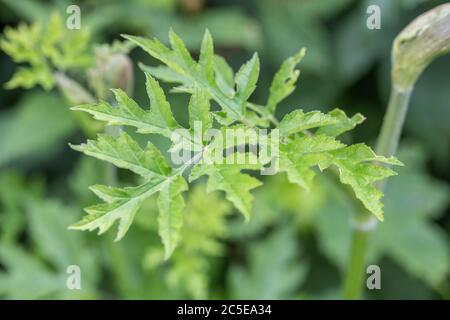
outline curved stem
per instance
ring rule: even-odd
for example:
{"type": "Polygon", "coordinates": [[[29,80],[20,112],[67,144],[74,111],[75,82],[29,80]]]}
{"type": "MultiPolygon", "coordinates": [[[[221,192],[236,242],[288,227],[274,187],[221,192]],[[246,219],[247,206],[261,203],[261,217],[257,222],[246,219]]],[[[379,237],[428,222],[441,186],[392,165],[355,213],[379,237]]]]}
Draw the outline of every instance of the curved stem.
{"type": "Polygon", "coordinates": [[[412,88],[402,90],[394,86],[392,88],[387,111],[385,115],[380,133],[377,142],[376,149],[376,153],[388,157],[394,155],[397,149],[398,144],[404,121],[408,108],[409,100],[412,92],[412,88]]]}

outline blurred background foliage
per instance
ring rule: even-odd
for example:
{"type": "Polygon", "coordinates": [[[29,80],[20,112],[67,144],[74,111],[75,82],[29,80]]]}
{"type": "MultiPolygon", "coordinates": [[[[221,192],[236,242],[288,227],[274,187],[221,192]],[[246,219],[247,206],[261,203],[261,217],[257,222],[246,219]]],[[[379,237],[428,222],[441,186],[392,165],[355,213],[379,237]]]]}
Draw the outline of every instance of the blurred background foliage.
{"type": "MultiPolygon", "coordinates": [[[[147,105],[142,73],[137,69],[138,62],[156,65],[155,61],[140,51],[119,43],[111,46],[98,46],[119,39],[122,33],[154,36],[166,41],[170,26],[180,34],[195,55],[205,27],[209,28],[215,40],[216,50],[236,68],[257,50],[262,60],[260,83],[255,94],[256,100],[265,101],[272,75],[285,58],[306,46],[307,55],[300,66],[302,72],[297,90],[277,108],[280,116],[296,108],[326,110],[338,107],[350,114],[361,112],[369,119],[344,139],[353,142],[374,142],[384,114],[389,86],[390,46],[396,34],[417,15],[443,2],[428,0],[247,0],[131,0],[75,1],[81,8],[82,32],[89,33],[89,40],[70,40],[70,30],[54,27],[67,17],[66,9],[74,1],[0,0],[0,22],[3,32],[22,23],[44,26],[22,40],[26,49],[16,49],[25,59],[13,62],[7,49],[0,53],[0,263],[0,298],[113,299],[215,298],[256,299],[338,298],[349,245],[349,217],[355,208],[345,192],[328,176],[319,178],[313,190],[307,193],[288,183],[285,176],[264,177],[265,186],[255,191],[256,200],[252,220],[246,225],[220,193],[206,195],[204,184],[199,183],[187,194],[183,238],[170,261],[164,261],[162,246],[156,230],[156,213],[154,199],[148,200],[125,238],[116,244],[110,231],[104,236],[67,230],[67,226],[81,218],[83,207],[95,201],[87,186],[108,180],[108,171],[103,163],[80,156],[67,146],[68,142],[79,142],[101,130],[99,124],[69,111],[68,106],[94,99],[69,80],[75,79],[91,88],[96,98],[107,98],[106,88],[121,84],[101,78],[119,61],[114,60],[106,67],[103,58],[115,53],[130,54],[135,73],[127,73],[134,81],[134,97],[143,105],[147,105]],[[381,7],[382,30],[366,29],[366,7],[374,3],[381,7]],[[66,267],[73,264],[81,266],[82,290],[67,290],[66,267]],[[16,62],[28,62],[30,73],[16,83],[8,82],[17,68],[16,62]],[[39,41],[47,41],[45,62],[31,63],[36,52],[33,45],[39,41]],[[54,22],[51,16],[57,12],[63,20],[54,22]],[[18,83],[31,89],[16,88],[18,83]]],[[[427,70],[417,84],[406,123],[399,158],[407,165],[389,182],[384,201],[386,219],[371,236],[370,262],[380,265],[382,272],[382,290],[366,291],[366,298],[450,299],[449,273],[450,269],[449,243],[450,221],[449,203],[450,119],[450,60],[448,56],[439,59],[427,70]]],[[[169,100],[177,118],[186,122],[187,96],[170,93],[169,100]]],[[[131,183],[134,177],[119,171],[121,184],[131,183]]]]}

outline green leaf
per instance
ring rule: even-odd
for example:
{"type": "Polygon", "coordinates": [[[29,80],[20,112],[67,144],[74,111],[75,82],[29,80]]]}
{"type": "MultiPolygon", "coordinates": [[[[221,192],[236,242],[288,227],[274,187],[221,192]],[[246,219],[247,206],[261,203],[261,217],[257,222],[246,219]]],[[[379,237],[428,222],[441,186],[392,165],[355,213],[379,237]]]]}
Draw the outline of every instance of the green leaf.
{"type": "Polygon", "coordinates": [[[149,142],[144,150],[139,146],[137,142],[132,139],[126,132],[122,131],[117,138],[104,134],[99,134],[97,140],[88,140],[87,143],[77,146],[70,145],[74,149],[101,160],[109,162],[120,168],[131,170],[135,173],[147,178],[156,177],[163,177],[169,174],[171,169],[167,164],[163,156],[155,146],[149,142]]]}
{"type": "MultiPolygon", "coordinates": [[[[212,115],[220,125],[219,132],[229,129],[253,129],[257,127],[269,128],[270,122],[278,123],[271,113],[278,103],[293,91],[299,73],[294,69],[304,54],[304,50],[287,60],[276,75],[272,84],[267,108],[248,101],[256,86],[259,74],[259,61],[256,53],[233,77],[233,72],[224,59],[214,55],[212,36],[206,31],[204,35],[198,62],[193,59],[181,38],[171,30],[169,34],[171,49],[156,39],[151,40],[133,36],[123,36],[164,63],[165,67],[142,67],[147,73],[147,90],[151,103],[150,111],[145,111],[123,92],[116,90],[117,108],[106,103],[79,106],[74,109],[92,113],[95,118],[114,124],[134,126],[141,133],[158,133],[170,138],[174,129],[184,129],[181,138],[188,138],[189,146],[197,142],[191,136],[196,130],[196,122],[200,122],[205,130],[213,127],[212,115]],[[188,107],[190,130],[180,127],[174,118],[162,89],[149,73],[180,85],[174,91],[192,94],[188,107]],[[216,102],[222,109],[215,112],[210,111],[209,99],[216,102]]],[[[155,150],[149,149],[153,156],[147,157],[147,152],[125,136],[121,140],[108,141],[108,145],[92,142],[78,149],[89,154],[135,172],[149,179],[141,186],[122,189],[95,185],[92,190],[107,203],[86,209],[91,213],[81,225],[88,229],[99,228],[103,233],[119,218],[119,238],[125,233],[142,201],[159,191],[159,232],[165,246],[165,258],[169,257],[179,241],[184,203],[181,192],[187,189],[186,183],[181,177],[185,170],[194,165],[188,180],[192,181],[204,175],[208,176],[207,191],[221,190],[225,192],[225,196],[248,220],[252,210],[252,190],[261,185],[260,181],[241,171],[261,169],[266,160],[260,162],[256,154],[236,152],[224,158],[223,153],[229,153],[231,149],[224,149],[216,138],[207,146],[202,140],[196,156],[206,161],[198,162],[191,159],[175,170],[163,165],[164,170],[155,175],[152,170],[155,166],[152,160],[163,157],[155,150]]],[[[369,147],[361,144],[348,147],[334,138],[338,135],[352,129],[364,119],[360,113],[349,119],[343,111],[336,109],[326,114],[318,111],[305,112],[296,110],[285,116],[276,128],[280,130],[280,153],[272,159],[279,162],[280,171],[287,172],[289,180],[305,188],[309,188],[315,175],[315,169],[324,170],[332,166],[337,167],[341,182],[350,186],[365,206],[381,220],[383,216],[380,192],[372,184],[396,173],[380,164],[401,165],[397,159],[377,156],[369,147]]],[[[173,152],[180,150],[180,145],[176,142],[168,151],[173,152]]],[[[271,138],[268,148],[276,148],[271,138]]],[[[244,143],[252,145],[256,142],[250,139],[244,143]]],[[[232,147],[236,147],[237,142],[232,141],[232,147]]]]}
{"type": "Polygon", "coordinates": [[[280,131],[280,136],[287,136],[292,134],[310,129],[324,126],[334,124],[338,121],[334,116],[317,111],[313,111],[305,113],[299,109],[288,114],[283,118],[278,127],[280,131]]]}
{"type": "Polygon", "coordinates": [[[183,220],[182,211],[185,205],[184,200],[181,193],[188,189],[187,183],[182,176],[178,176],[173,182],[161,189],[158,199],[159,215],[158,219],[159,227],[159,233],[165,248],[165,259],[168,259],[172,254],[180,239],[180,232],[183,225],[183,220]]]}
{"type": "Polygon", "coordinates": [[[98,228],[99,230],[98,234],[104,233],[113,225],[116,220],[119,220],[118,232],[115,240],[118,241],[126,234],[133,220],[136,213],[142,204],[143,201],[152,195],[163,189],[167,183],[166,180],[159,178],[152,178],[143,184],[137,187],[117,188],[102,186],[97,186],[93,187],[94,192],[102,199],[108,202],[91,206],[85,209],[88,214],[79,222],[70,226],[69,229],[78,230],[87,230],[92,231],[98,228]]]}
{"type": "Polygon", "coordinates": [[[365,119],[365,117],[359,113],[356,114],[349,119],[343,110],[338,109],[334,109],[327,114],[337,118],[337,123],[335,124],[326,125],[322,127],[317,130],[317,134],[324,134],[335,137],[341,135],[341,134],[351,130],[357,125],[362,123],[365,119]]]}
{"type": "Polygon", "coordinates": [[[256,170],[262,167],[258,164],[249,164],[258,162],[245,159],[245,164],[236,164],[236,154],[232,154],[225,158],[223,164],[198,164],[192,169],[189,180],[193,181],[204,175],[208,176],[207,192],[210,192],[218,190],[224,191],[227,199],[234,204],[237,209],[243,214],[246,220],[250,219],[253,197],[249,191],[263,184],[259,180],[241,172],[244,169],[256,170]]]}
{"type": "Polygon", "coordinates": [[[50,90],[55,85],[54,73],[54,69],[63,71],[73,69],[82,69],[88,66],[91,60],[87,50],[89,39],[89,33],[84,30],[69,30],[64,26],[61,18],[58,14],[54,13],[45,25],[39,23],[35,23],[31,25],[21,24],[15,29],[9,27],[5,27],[4,36],[0,41],[0,48],[9,55],[18,63],[28,63],[27,67],[20,67],[10,80],[6,83],[5,87],[11,89],[19,87],[23,87],[28,89],[40,84],[46,90],[50,90]]]}
{"type": "Polygon", "coordinates": [[[114,106],[108,103],[104,102],[96,104],[85,104],[70,108],[76,111],[83,111],[93,115],[95,119],[104,121],[111,125],[125,125],[135,127],[139,133],[155,133],[170,137],[172,131],[181,127],[174,118],[171,111],[170,106],[166,99],[163,91],[156,80],[147,74],[147,82],[146,80],[147,91],[151,104],[150,110],[146,111],[139,107],[135,101],[126,95],[124,91],[120,89],[113,90],[118,104],[114,106]]]}
{"type": "Polygon", "coordinates": [[[191,129],[193,129],[196,121],[200,122],[202,126],[202,130],[205,131],[212,128],[212,116],[210,110],[209,96],[204,90],[197,89],[193,93],[189,103],[189,124],[191,129]]]}
{"type": "Polygon", "coordinates": [[[151,106],[149,113],[149,118],[170,130],[176,129],[180,127],[173,117],[170,107],[170,105],[167,101],[164,92],[157,81],[149,74],[146,74],[146,83],[147,93],[150,99],[151,106]]]}
{"type": "Polygon", "coordinates": [[[222,56],[215,55],[214,60],[214,67],[217,85],[224,94],[232,98],[235,94],[234,85],[234,73],[232,68],[228,64],[226,60],[222,56]]]}
{"type": "Polygon", "coordinates": [[[378,156],[367,146],[363,144],[358,144],[347,146],[331,137],[324,135],[316,135],[312,136],[297,137],[285,144],[280,144],[279,170],[288,174],[289,181],[295,183],[308,190],[312,183],[315,173],[312,169],[316,165],[321,171],[333,165],[339,169],[339,177],[341,182],[350,186],[353,190],[356,196],[370,212],[372,212],[379,220],[383,221],[383,206],[380,200],[384,194],[374,186],[375,182],[396,174],[393,170],[378,164],[403,165],[398,159],[378,156]]]}
{"type": "Polygon", "coordinates": [[[251,59],[240,68],[236,75],[235,79],[237,91],[237,97],[244,103],[250,96],[256,88],[256,84],[258,80],[260,66],[259,59],[256,52],[251,59]]]}
{"type": "Polygon", "coordinates": [[[381,163],[393,165],[401,165],[403,164],[394,158],[385,158],[381,156],[377,156],[369,147],[363,144],[358,144],[330,152],[331,157],[330,162],[339,167],[339,175],[341,182],[351,186],[356,196],[370,212],[372,212],[379,220],[383,221],[383,205],[380,200],[384,194],[376,188],[373,183],[397,174],[394,171],[386,167],[371,163],[374,161],[381,163]]]}
{"type": "Polygon", "coordinates": [[[85,144],[71,147],[88,155],[111,163],[118,167],[130,170],[144,177],[146,182],[136,187],[118,188],[101,185],[95,185],[90,188],[104,203],[91,206],[85,209],[88,214],[79,222],[68,228],[78,230],[90,230],[99,229],[99,235],[105,232],[119,219],[118,231],[116,241],[120,240],[125,235],[142,203],[152,195],[159,192],[158,205],[160,213],[159,220],[159,232],[165,247],[166,259],[171,255],[177,244],[183,219],[181,213],[185,203],[180,193],[188,189],[184,179],[178,172],[174,172],[158,149],[149,142],[144,150],[127,134],[122,131],[117,138],[101,134],[96,141],[89,141],[85,144]]]}
{"type": "Polygon", "coordinates": [[[295,183],[307,190],[310,190],[315,173],[311,168],[320,164],[327,160],[328,156],[327,152],[344,147],[345,145],[331,137],[322,135],[299,137],[289,143],[280,145],[279,168],[279,172],[286,172],[289,180],[291,183],[295,183]]]}
{"type": "Polygon", "coordinates": [[[284,61],[275,75],[270,86],[269,95],[267,103],[267,107],[271,113],[275,112],[277,104],[287,97],[294,91],[296,82],[300,74],[299,70],[295,69],[305,55],[306,51],[303,47],[296,55],[288,58],[284,61]]]}
{"type": "Polygon", "coordinates": [[[214,52],[213,41],[211,35],[208,30],[206,30],[203,38],[201,47],[200,51],[199,64],[203,73],[205,77],[209,83],[214,83],[214,52]]]}
{"type": "MultiPolygon", "coordinates": [[[[192,60],[181,39],[172,30],[170,34],[172,49],[168,48],[157,39],[150,40],[145,38],[126,35],[122,36],[138,45],[152,56],[161,61],[170,69],[178,75],[169,72],[165,69],[157,69],[149,67],[143,68],[155,76],[161,76],[173,82],[178,82],[183,84],[181,91],[186,91],[190,92],[194,86],[202,89],[209,93],[210,97],[217,102],[226,114],[234,121],[241,120],[244,114],[246,105],[246,101],[254,89],[257,79],[259,71],[259,62],[256,54],[241,70],[240,75],[235,78],[236,82],[241,93],[236,95],[230,96],[230,91],[228,87],[224,87],[224,76],[213,76],[212,63],[216,64],[217,59],[212,58],[213,43],[210,35],[207,30],[203,38],[200,59],[198,63],[192,60]]],[[[223,69],[223,63],[218,67],[223,69]]],[[[214,72],[219,69],[216,65],[214,72]]]]}
{"type": "Polygon", "coordinates": [[[0,242],[0,261],[4,267],[0,272],[0,296],[5,299],[77,299],[95,298],[97,294],[96,289],[99,278],[99,256],[96,248],[87,244],[84,237],[80,234],[67,232],[67,224],[78,216],[78,209],[63,204],[59,201],[54,199],[43,199],[41,193],[41,181],[23,177],[19,174],[3,170],[0,180],[0,218],[2,228],[0,242]],[[67,278],[66,271],[69,265],[77,264],[86,273],[83,277],[83,283],[80,290],[67,290],[66,282],[67,278]],[[12,225],[10,218],[17,215],[25,219],[26,224],[12,225]],[[18,240],[19,234],[27,234],[27,246],[22,246],[18,240]]]}
{"type": "Polygon", "coordinates": [[[14,89],[20,87],[27,89],[32,88],[37,85],[41,85],[44,89],[48,91],[53,87],[55,82],[53,75],[51,71],[47,66],[43,65],[37,65],[27,68],[19,68],[17,72],[13,76],[5,85],[5,89],[14,89]]]}
{"type": "Polygon", "coordinates": [[[211,279],[211,270],[213,266],[211,258],[224,254],[224,246],[221,240],[227,239],[227,217],[232,211],[232,206],[217,194],[207,194],[204,184],[197,184],[190,191],[186,200],[186,207],[183,213],[184,223],[181,233],[182,240],[176,250],[173,254],[169,262],[164,262],[164,255],[159,248],[151,248],[147,253],[144,259],[144,265],[149,267],[153,271],[158,266],[163,267],[166,275],[165,279],[169,286],[178,292],[185,292],[194,299],[207,299],[208,295],[209,283],[211,279]],[[207,208],[215,208],[211,213],[207,208]]]}

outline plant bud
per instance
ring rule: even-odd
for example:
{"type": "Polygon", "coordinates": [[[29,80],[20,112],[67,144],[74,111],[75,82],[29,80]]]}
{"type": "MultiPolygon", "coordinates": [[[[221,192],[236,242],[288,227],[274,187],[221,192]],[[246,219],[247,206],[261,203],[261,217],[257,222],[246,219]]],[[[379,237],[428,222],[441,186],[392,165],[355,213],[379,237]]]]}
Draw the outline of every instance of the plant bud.
{"type": "Polygon", "coordinates": [[[392,54],[392,81],[394,86],[403,91],[411,90],[419,76],[428,65],[436,58],[450,52],[450,4],[448,3],[439,6],[421,15],[411,22],[396,38],[393,45],[392,54]]]}
{"type": "Polygon", "coordinates": [[[89,83],[100,99],[108,99],[109,88],[119,88],[125,91],[128,95],[132,95],[134,81],[133,74],[133,66],[129,57],[123,53],[113,53],[104,47],[99,47],[96,52],[96,65],[88,71],[89,83]]]}

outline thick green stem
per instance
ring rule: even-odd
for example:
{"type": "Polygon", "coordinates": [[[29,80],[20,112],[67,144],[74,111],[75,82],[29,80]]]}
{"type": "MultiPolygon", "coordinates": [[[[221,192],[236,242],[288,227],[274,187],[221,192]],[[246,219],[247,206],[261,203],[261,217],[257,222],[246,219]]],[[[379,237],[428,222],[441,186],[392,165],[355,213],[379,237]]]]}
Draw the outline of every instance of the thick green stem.
{"type": "Polygon", "coordinates": [[[364,278],[364,270],[369,232],[362,230],[354,230],[352,235],[351,246],[351,252],[347,269],[347,276],[345,280],[344,289],[344,299],[360,299],[361,295],[364,278]]]}
{"type": "Polygon", "coordinates": [[[384,118],[380,134],[377,141],[376,149],[376,153],[388,157],[394,155],[396,152],[402,129],[407,112],[410,96],[411,96],[412,88],[406,90],[397,88],[393,86],[392,88],[387,111],[384,118]]]}

